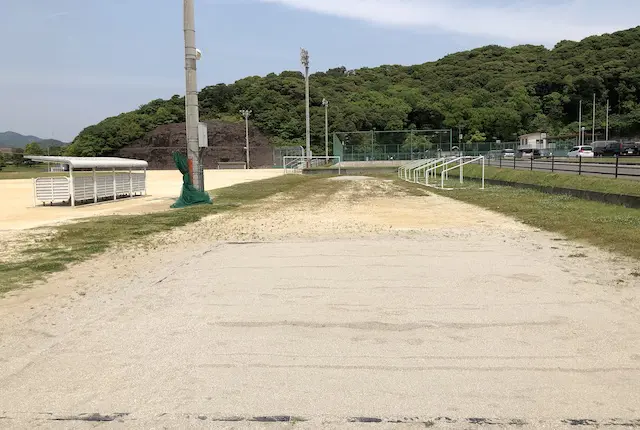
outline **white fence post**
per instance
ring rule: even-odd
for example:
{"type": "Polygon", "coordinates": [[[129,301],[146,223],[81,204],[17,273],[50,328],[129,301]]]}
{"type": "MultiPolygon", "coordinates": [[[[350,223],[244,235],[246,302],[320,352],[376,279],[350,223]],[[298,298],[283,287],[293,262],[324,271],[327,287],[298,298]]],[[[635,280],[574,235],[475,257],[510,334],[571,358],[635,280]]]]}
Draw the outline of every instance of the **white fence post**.
{"type": "Polygon", "coordinates": [[[34,207],[37,207],[37,201],[36,184],[36,179],[34,178],[32,179],[33,189],[33,193],[34,207]]]}
{"type": "Polygon", "coordinates": [[[73,173],[73,168],[70,164],[69,168],[70,176],[70,188],[71,206],[74,207],[75,205],[75,183],[73,173]]]}
{"type": "Polygon", "coordinates": [[[96,169],[95,167],[91,170],[93,170],[93,179],[94,197],[94,203],[97,203],[98,199],[97,184],[97,180],[96,169]]]}

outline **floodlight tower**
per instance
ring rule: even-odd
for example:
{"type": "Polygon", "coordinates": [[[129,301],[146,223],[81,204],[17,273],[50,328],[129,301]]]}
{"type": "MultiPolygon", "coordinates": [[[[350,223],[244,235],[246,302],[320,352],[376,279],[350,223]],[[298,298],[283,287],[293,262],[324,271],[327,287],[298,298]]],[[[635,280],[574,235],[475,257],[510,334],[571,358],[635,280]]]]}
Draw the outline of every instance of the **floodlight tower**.
{"type": "Polygon", "coordinates": [[[579,130],[578,139],[578,145],[582,145],[582,100],[580,100],[579,105],[579,117],[578,132],[579,130]]]}
{"type": "Polygon", "coordinates": [[[240,112],[243,116],[245,119],[246,142],[246,147],[245,145],[246,153],[246,168],[249,169],[250,167],[250,161],[249,140],[249,118],[252,113],[252,110],[248,110],[244,109],[246,110],[241,110],[240,112]]]}
{"type": "Polygon", "coordinates": [[[328,147],[329,145],[328,118],[328,111],[329,101],[325,98],[323,98],[322,102],[322,106],[324,106],[325,110],[325,153],[326,161],[328,161],[329,155],[328,147]]]}
{"type": "Polygon", "coordinates": [[[301,63],[305,70],[305,92],[306,114],[306,156],[309,162],[311,157],[310,138],[310,111],[309,88],[309,52],[305,49],[301,47],[301,52],[300,56],[301,60],[301,63]]]}
{"type": "Polygon", "coordinates": [[[193,186],[200,191],[204,191],[204,179],[200,163],[199,130],[199,117],[197,83],[197,72],[196,61],[200,59],[201,53],[196,49],[195,42],[195,23],[194,0],[183,0],[184,14],[185,69],[186,84],[185,103],[187,150],[189,173],[193,186]]]}

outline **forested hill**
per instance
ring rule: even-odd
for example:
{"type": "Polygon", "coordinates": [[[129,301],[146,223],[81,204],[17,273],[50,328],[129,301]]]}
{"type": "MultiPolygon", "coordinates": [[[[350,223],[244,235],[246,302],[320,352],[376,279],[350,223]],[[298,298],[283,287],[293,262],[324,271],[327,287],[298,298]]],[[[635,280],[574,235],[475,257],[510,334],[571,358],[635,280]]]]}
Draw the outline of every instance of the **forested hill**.
{"type": "MultiPolygon", "coordinates": [[[[555,135],[576,133],[579,99],[583,100],[585,118],[590,120],[593,92],[597,94],[598,126],[604,126],[606,98],[611,100],[611,127],[614,135],[634,136],[640,134],[640,27],[607,35],[590,37],[580,42],[561,41],[551,50],[538,46],[527,45],[510,48],[490,46],[450,55],[438,61],[412,66],[390,65],[349,71],[342,67],[311,75],[312,135],[314,146],[323,145],[324,119],[321,103],[323,96],[330,100],[330,122],[332,131],[383,130],[410,128],[455,128],[462,126],[465,140],[501,139],[505,141],[513,140],[515,135],[533,131],[544,131],[555,135]]],[[[200,93],[201,118],[240,120],[239,109],[253,109],[253,122],[277,144],[301,144],[304,136],[304,82],[301,72],[289,71],[264,77],[248,77],[229,85],[222,84],[203,88],[200,93]]],[[[75,155],[99,155],[109,153],[139,138],[158,125],[184,121],[184,99],[175,95],[171,100],[155,100],[137,110],[107,119],[82,131],[68,150],[75,155]]]]}

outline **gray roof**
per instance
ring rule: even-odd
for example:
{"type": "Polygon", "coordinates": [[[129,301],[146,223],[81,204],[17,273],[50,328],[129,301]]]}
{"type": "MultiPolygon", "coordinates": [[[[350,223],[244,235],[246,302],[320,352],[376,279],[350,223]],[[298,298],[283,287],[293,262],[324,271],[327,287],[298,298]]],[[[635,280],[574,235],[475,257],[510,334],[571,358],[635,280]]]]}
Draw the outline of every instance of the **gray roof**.
{"type": "Polygon", "coordinates": [[[37,162],[47,162],[68,165],[72,168],[77,169],[83,168],[92,169],[94,168],[99,169],[130,169],[146,169],[148,165],[147,161],[113,157],[75,157],[53,156],[40,156],[26,155],[24,157],[37,162]]]}

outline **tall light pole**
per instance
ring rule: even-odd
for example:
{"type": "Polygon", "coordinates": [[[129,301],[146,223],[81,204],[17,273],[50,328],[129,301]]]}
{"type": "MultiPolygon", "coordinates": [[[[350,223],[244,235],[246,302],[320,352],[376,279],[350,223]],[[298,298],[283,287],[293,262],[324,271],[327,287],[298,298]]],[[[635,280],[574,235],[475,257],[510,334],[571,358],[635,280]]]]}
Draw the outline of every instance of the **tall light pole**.
{"type": "Polygon", "coordinates": [[[240,112],[243,116],[245,119],[246,142],[245,150],[246,148],[246,168],[249,169],[250,167],[250,162],[249,141],[249,118],[253,111],[249,110],[241,110],[240,112]]]}
{"type": "Polygon", "coordinates": [[[199,57],[199,53],[196,48],[195,35],[194,0],[183,0],[184,14],[185,68],[186,86],[185,103],[186,127],[188,164],[190,177],[193,185],[197,190],[204,191],[204,180],[200,164],[199,132],[198,134],[199,120],[196,62],[199,57]]]}
{"type": "Polygon", "coordinates": [[[306,111],[306,156],[308,160],[311,158],[310,137],[310,111],[309,88],[309,54],[307,50],[301,47],[301,63],[305,70],[305,89],[306,111]]]}
{"type": "Polygon", "coordinates": [[[580,100],[579,107],[579,128],[578,145],[582,145],[581,139],[582,133],[582,100],[580,100]]]}
{"type": "Polygon", "coordinates": [[[610,103],[609,99],[607,99],[606,114],[606,135],[605,140],[608,141],[609,139],[609,117],[610,103]]]}
{"type": "Polygon", "coordinates": [[[596,95],[594,92],[593,97],[593,112],[592,131],[592,141],[591,143],[593,146],[593,142],[595,142],[595,133],[596,113],[596,95]]]}
{"type": "Polygon", "coordinates": [[[326,160],[327,162],[329,157],[328,152],[329,154],[328,148],[329,144],[328,119],[328,109],[329,103],[327,99],[323,97],[322,104],[325,109],[325,154],[326,160]]]}

